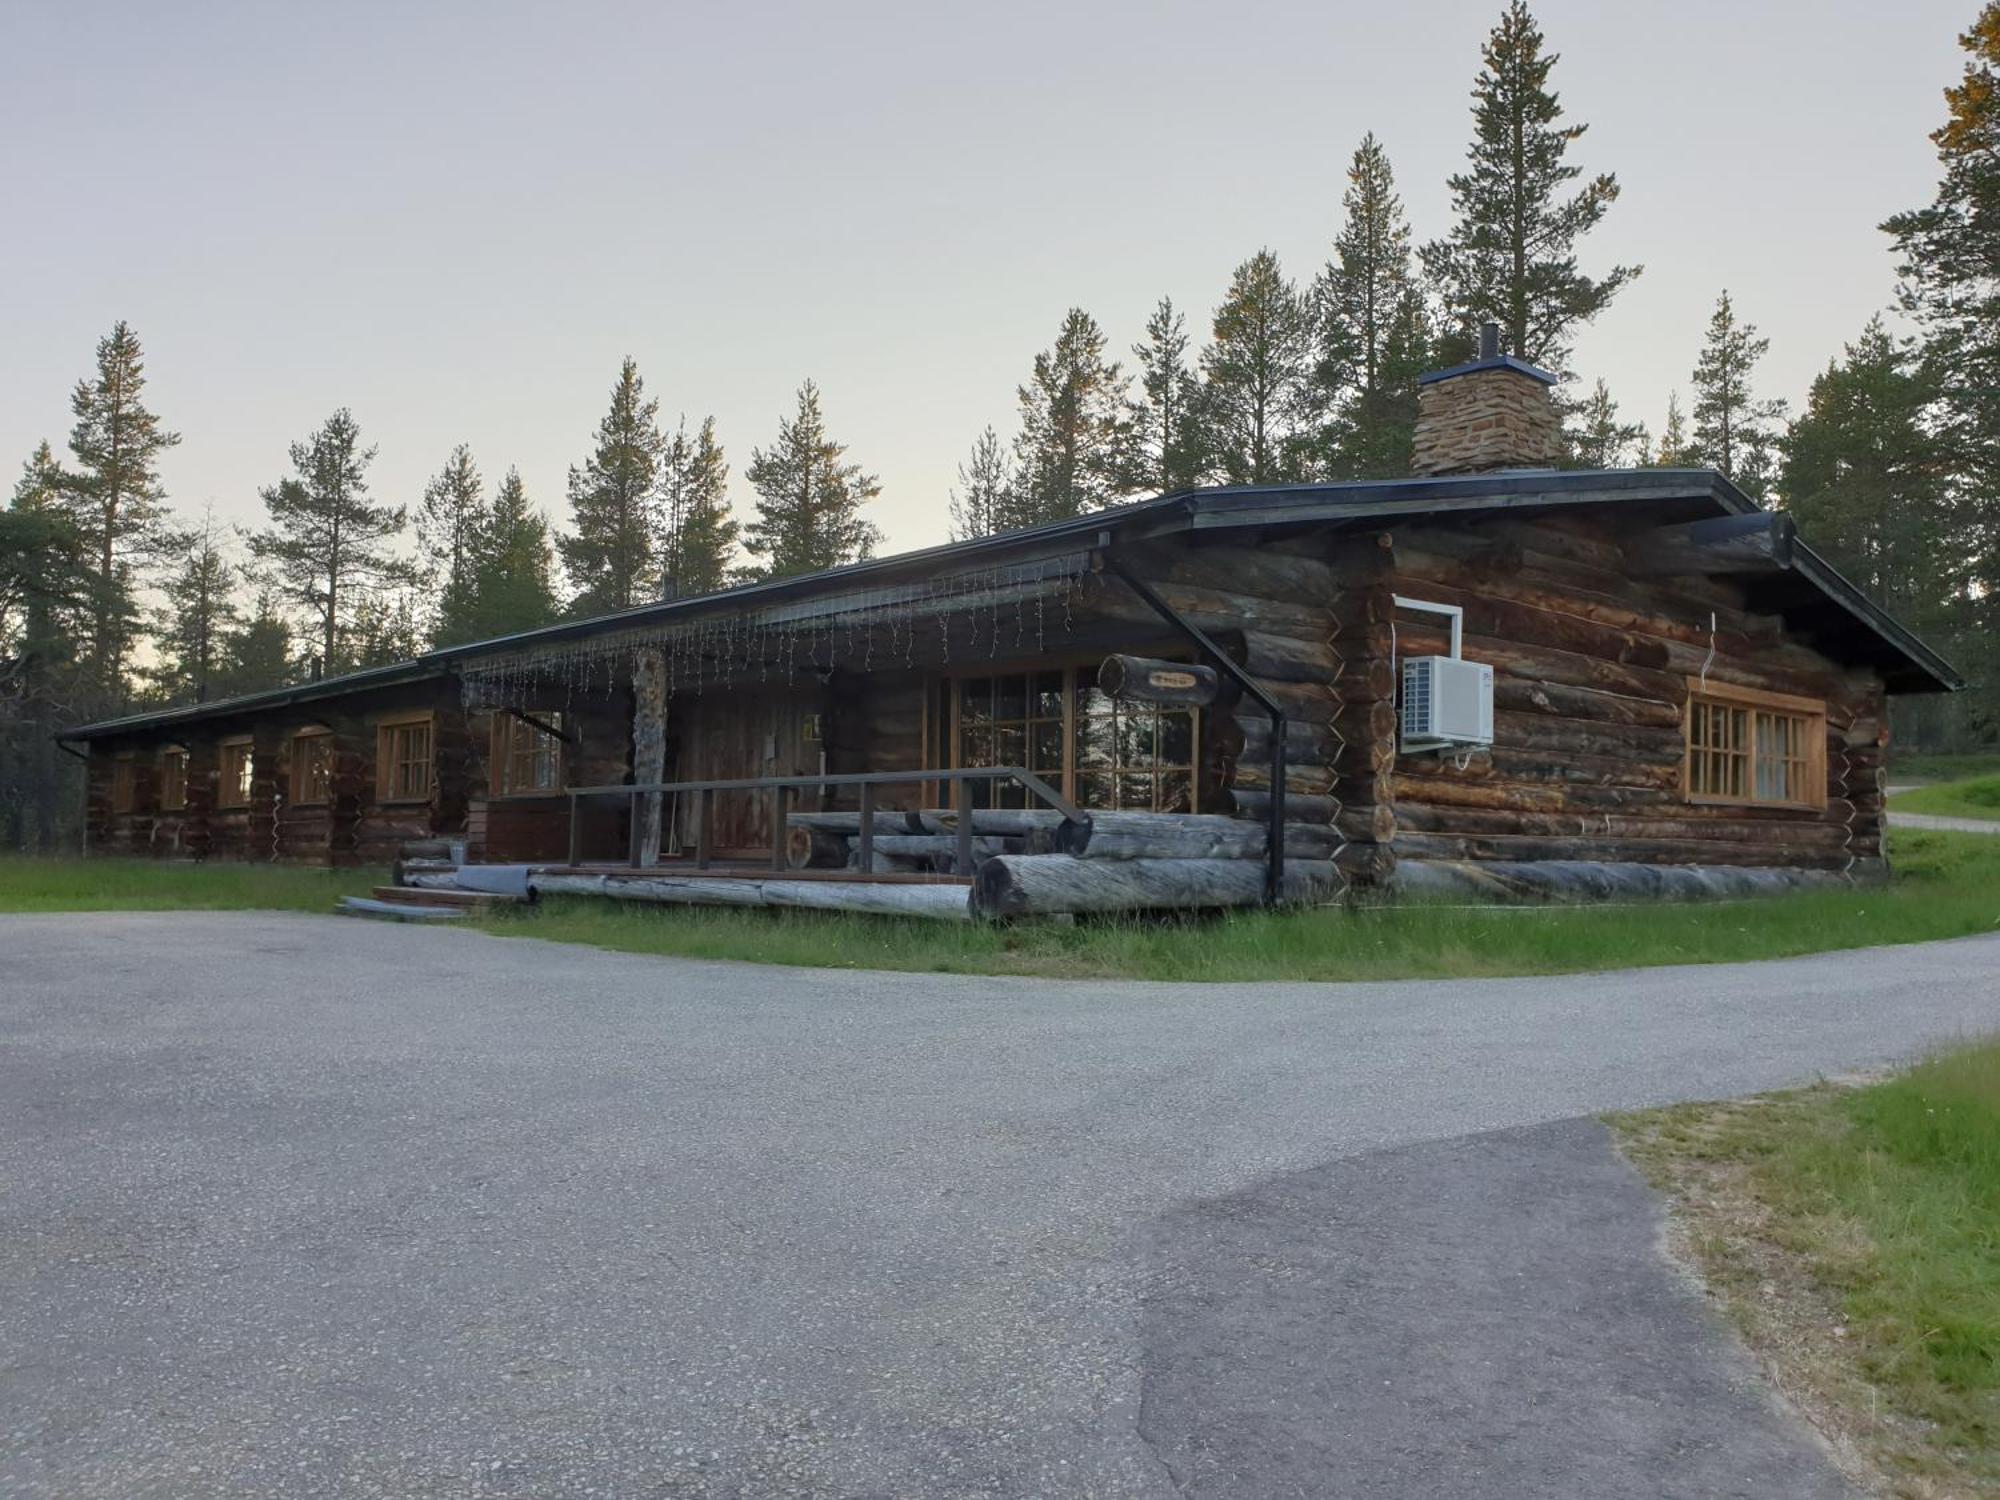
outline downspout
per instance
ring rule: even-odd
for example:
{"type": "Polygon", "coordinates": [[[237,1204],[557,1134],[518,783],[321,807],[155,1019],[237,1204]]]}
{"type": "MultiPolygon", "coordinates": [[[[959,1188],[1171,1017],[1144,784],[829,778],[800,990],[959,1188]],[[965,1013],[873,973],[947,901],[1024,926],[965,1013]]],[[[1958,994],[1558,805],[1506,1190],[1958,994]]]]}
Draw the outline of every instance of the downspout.
{"type": "Polygon", "coordinates": [[[1148,584],[1128,570],[1112,550],[1110,532],[1100,532],[1094,557],[1129,587],[1149,608],[1196,646],[1198,651],[1234,682],[1268,714],[1271,724],[1270,770],[1271,790],[1268,812],[1266,904],[1278,904],[1284,875],[1284,831],[1286,819],[1286,715],[1281,707],[1262,686],[1204,632],[1160,597],[1148,584]]]}

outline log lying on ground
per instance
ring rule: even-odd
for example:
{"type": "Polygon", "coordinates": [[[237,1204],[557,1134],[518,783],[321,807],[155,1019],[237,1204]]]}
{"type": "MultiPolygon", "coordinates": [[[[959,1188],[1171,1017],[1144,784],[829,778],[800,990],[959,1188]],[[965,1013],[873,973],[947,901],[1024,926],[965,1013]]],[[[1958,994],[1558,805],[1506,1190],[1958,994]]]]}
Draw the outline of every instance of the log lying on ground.
{"type": "Polygon", "coordinates": [[[1098,812],[1084,829],[1058,831],[1055,852],[1092,859],[1172,859],[1183,858],[1262,859],[1269,841],[1265,826],[1226,815],[1098,812]]]}
{"type": "MultiPolygon", "coordinates": [[[[975,809],[971,814],[974,834],[983,836],[1032,837],[1044,835],[1051,840],[1065,821],[1063,814],[1049,809],[975,809]]],[[[955,834],[958,826],[958,815],[954,809],[925,809],[914,815],[918,825],[909,831],[937,834],[955,834]]]]}
{"type": "MultiPolygon", "coordinates": [[[[861,814],[857,811],[823,811],[819,812],[791,812],[787,814],[787,826],[834,834],[859,834],[861,814]]],[[[874,813],[873,824],[876,833],[919,833],[925,831],[915,812],[899,809],[879,809],[874,813]]]]}
{"type": "Polygon", "coordinates": [[[540,894],[598,895],[613,899],[674,905],[720,905],[746,907],[777,907],[909,916],[962,921],[971,917],[967,886],[956,882],[934,884],[908,883],[886,884],[862,882],[729,879],[654,875],[636,876],[537,872],[532,878],[533,889],[540,894]]]}
{"type": "Polygon", "coordinates": [[[1392,895],[1425,900],[1470,899],[1510,902],[1570,902],[1608,900],[1691,900],[1737,898],[1881,881],[1887,875],[1882,861],[1861,861],[1852,872],[1782,868],[1644,864],[1633,862],[1550,860],[1529,862],[1416,860],[1399,859],[1388,884],[1392,895]]]}
{"type": "MultiPolygon", "coordinates": [[[[1266,870],[1261,861],[1234,859],[1161,859],[1093,860],[1058,854],[1043,856],[1001,856],[987,861],[974,881],[973,909],[977,915],[996,919],[1045,914],[1239,907],[1263,902],[1266,870]]],[[[1340,879],[1330,864],[1323,861],[1287,861],[1282,900],[1295,903],[1326,899],[1339,891],[1340,879]]]]}

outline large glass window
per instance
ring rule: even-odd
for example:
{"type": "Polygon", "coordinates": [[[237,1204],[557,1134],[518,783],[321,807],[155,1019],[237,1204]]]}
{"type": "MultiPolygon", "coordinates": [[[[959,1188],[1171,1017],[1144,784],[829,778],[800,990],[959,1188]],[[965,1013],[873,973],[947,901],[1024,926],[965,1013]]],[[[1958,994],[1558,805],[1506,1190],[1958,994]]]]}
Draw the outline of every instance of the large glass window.
{"type": "MultiPolygon", "coordinates": [[[[1093,670],[1087,667],[955,679],[944,704],[951,717],[945,743],[954,767],[1018,765],[1032,771],[1084,808],[1152,811],[1193,811],[1200,721],[1198,711],[1117,703],[1096,689],[1093,670]]],[[[974,806],[1027,807],[1033,799],[1019,786],[973,786],[974,806]]]]}
{"type": "Polygon", "coordinates": [[[432,775],[432,723],[429,714],[421,717],[385,722],[378,726],[378,795],[381,802],[426,801],[430,795],[432,775]]]}
{"type": "Polygon", "coordinates": [[[219,772],[216,804],[223,808],[247,807],[251,801],[252,779],[252,742],[247,738],[222,742],[219,751],[219,772]]]}
{"type": "MultiPolygon", "coordinates": [[[[563,783],[563,739],[536,725],[510,715],[497,716],[494,758],[497,771],[497,790],[501,795],[559,791],[563,783]]],[[[564,730],[563,715],[557,712],[537,713],[536,718],[557,732],[564,730]]]]}
{"type": "Polygon", "coordinates": [[[300,732],[293,740],[291,771],[291,797],[294,804],[305,805],[323,804],[331,801],[331,780],[333,765],[333,736],[329,730],[315,729],[300,732]]]}

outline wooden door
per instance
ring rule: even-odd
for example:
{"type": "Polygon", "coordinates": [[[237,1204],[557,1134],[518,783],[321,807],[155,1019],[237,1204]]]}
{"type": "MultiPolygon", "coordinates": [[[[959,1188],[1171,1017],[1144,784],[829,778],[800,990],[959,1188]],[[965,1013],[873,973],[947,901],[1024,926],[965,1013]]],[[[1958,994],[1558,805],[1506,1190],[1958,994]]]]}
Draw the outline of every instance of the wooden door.
{"type": "MultiPolygon", "coordinates": [[[[680,725],[677,780],[742,779],[813,774],[823,769],[818,731],[818,690],[805,691],[794,686],[790,691],[710,691],[687,703],[680,725]]],[[[717,857],[767,857],[771,848],[775,793],[721,792],[715,795],[711,845],[717,857]]],[[[682,849],[692,850],[695,834],[693,797],[685,799],[678,830],[682,849]]]]}

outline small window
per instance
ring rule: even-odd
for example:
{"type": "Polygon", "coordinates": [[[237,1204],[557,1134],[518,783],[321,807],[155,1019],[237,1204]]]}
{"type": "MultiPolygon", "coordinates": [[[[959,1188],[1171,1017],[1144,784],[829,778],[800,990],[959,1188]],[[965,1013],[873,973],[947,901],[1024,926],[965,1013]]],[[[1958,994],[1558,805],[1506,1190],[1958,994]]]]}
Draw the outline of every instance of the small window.
{"type": "Polygon", "coordinates": [[[421,717],[385,722],[378,726],[378,796],[382,802],[426,801],[430,796],[432,777],[432,722],[429,714],[421,717]]]}
{"type": "Polygon", "coordinates": [[[159,763],[159,805],[163,811],[180,811],[186,808],[187,750],[183,747],[166,747],[161,753],[159,763]]]}
{"type": "Polygon", "coordinates": [[[136,798],[136,764],[130,757],[121,757],[113,762],[111,784],[112,807],[113,813],[126,814],[133,810],[136,798]]]}
{"type": "Polygon", "coordinates": [[[538,713],[534,716],[557,734],[510,715],[497,716],[495,757],[497,788],[501,795],[559,791],[562,786],[564,744],[558,734],[565,728],[563,715],[557,712],[538,713]]]}
{"type": "Polygon", "coordinates": [[[224,808],[246,808],[251,800],[253,764],[252,742],[248,737],[223,742],[219,748],[219,768],[217,806],[224,808]]]}
{"type": "Polygon", "coordinates": [[[290,772],[291,800],[296,805],[324,804],[330,801],[333,760],[333,738],[330,730],[310,729],[298,733],[293,739],[290,772]]]}
{"type": "Polygon", "coordinates": [[[1155,706],[1111,699],[1092,681],[1080,675],[1075,688],[1075,803],[1083,808],[1153,812],[1193,811],[1199,716],[1193,709],[1155,706]]]}
{"type": "Polygon", "coordinates": [[[1686,723],[1685,790],[1691,801],[1781,805],[1820,809],[1826,802],[1825,705],[1819,701],[1691,680],[1686,723]]]}

